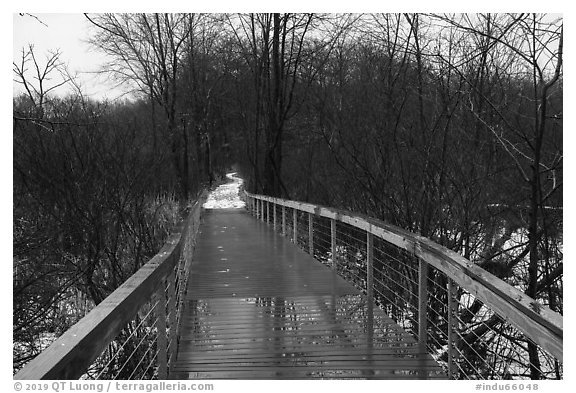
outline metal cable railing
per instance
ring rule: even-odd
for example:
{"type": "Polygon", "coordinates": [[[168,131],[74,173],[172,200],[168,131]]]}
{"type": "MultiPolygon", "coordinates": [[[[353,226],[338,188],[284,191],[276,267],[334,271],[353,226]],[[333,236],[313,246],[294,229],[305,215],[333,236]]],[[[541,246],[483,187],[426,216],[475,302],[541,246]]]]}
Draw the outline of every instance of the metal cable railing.
{"type": "Polygon", "coordinates": [[[543,379],[561,379],[563,375],[563,317],[470,262],[458,254],[422,237],[368,217],[363,217],[349,212],[293,201],[245,193],[247,209],[259,219],[267,223],[324,264],[332,268],[362,291],[407,332],[443,366],[450,379],[529,379],[535,377],[543,379]]]}
{"type": "Polygon", "coordinates": [[[15,375],[15,379],[168,379],[170,368],[176,357],[182,312],[185,305],[184,299],[202,208],[206,193],[202,193],[192,207],[188,217],[154,257],[81,320],[73,326],[15,375]]]}
{"type": "MultiPolygon", "coordinates": [[[[142,365],[145,364],[145,360],[151,357],[157,357],[157,338],[158,332],[155,327],[159,320],[154,313],[160,302],[157,300],[142,307],[136,318],[127,325],[114,341],[107,346],[107,348],[91,366],[85,375],[85,379],[133,379],[132,376],[137,375],[146,375],[151,371],[147,368],[142,370],[142,365]]],[[[148,375],[150,380],[154,375],[148,375]]]]}

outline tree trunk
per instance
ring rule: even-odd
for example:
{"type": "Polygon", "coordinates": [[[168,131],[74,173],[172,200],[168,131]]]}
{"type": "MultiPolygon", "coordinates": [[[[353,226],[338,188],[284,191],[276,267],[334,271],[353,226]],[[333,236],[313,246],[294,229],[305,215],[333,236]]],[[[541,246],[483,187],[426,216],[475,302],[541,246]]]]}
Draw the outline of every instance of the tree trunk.
{"type": "Polygon", "coordinates": [[[182,197],[187,201],[189,194],[188,180],[184,174],[183,162],[181,154],[181,150],[178,138],[175,127],[175,122],[173,118],[169,116],[168,123],[168,135],[170,136],[172,144],[171,149],[172,157],[178,183],[182,197]]]}
{"type": "MultiPolygon", "coordinates": [[[[528,279],[528,287],[525,294],[535,299],[537,294],[538,270],[539,255],[538,246],[538,213],[539,205],[538,201],[539,173],[539,152],[537,149],[535,156],[533,166],[533,172],[531,182],[530,215],[529,230],[529,256],[528,279]]],[[[538,347],[530,341],[528,343],[528,350],[529,354],[531,379],[536,380],[540,379],[541,375],[540,368],[540,363],[538,355],[538,347]]]]}
{"type": "Polygon", "coordinates": [[[282,126],[280,121],[282,86],[282,77],[281,73],[280,32],[281,27],[280,14],[275,13],[273,17],[274,21],[273,28],[272,55],[272,80],[271,87],[272,91],[271,100],[269,104],[269,122],[266,134],[266,152],[264,166],[265,194],[272,196],[280,196],[281,145],[282,126]]]}
{"type": "Polygon", "coordinates": [[[189,160],[189,140],[187,130],[187,120],[185,119],[182,125],[183,149],[183,188],[185,200],[187,200],[189,196],[190,190],[190,174],[189,167],[190,169],[189,160]]]}

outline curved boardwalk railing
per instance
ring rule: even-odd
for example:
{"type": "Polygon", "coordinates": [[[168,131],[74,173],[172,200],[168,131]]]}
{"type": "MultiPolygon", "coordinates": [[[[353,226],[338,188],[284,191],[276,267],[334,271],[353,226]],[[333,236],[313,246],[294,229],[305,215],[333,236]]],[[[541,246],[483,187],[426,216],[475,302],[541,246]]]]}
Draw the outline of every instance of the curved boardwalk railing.
{"type": "Polygon", "coordinates": [[[139,379],[167,379],[170,366],[176,355],[181,314],[191,258],[199,225],[204,193],[192,207],[188,217],[154,257],[89,313],[16,374],[14,379],[139,379]]]}
{"type": "Polygon", "coordinates": [[[351,280],[381,307],[406,330],[412,333],[445,368],[451,379],[500,379],[523,378],[562,379],[563,370],[563,317],[460,255],[428,239],[374,219],[349,212],[305,203],[245,193],[248,210],[258,218],[268,223],[318,259],[351,280]]]}

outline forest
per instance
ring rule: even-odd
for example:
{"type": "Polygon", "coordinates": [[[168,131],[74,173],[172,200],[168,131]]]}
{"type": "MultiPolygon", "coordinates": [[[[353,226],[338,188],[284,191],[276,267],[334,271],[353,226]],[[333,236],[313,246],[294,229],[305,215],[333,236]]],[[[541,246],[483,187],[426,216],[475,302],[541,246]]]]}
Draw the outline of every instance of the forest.
{"type": "Polygon", "coordinates": [[[200,192],[219,182],[228,170],[236,170],[250,192],[319,204],[365,214],[429,238],[458,253],[562,315],[563,311],[563,17],[543,14],[85,14],[93,32],[89,45],[111,59],[100,71],[132,92],[116,101],[89,99],[62,60],[62,52],[36,53],[33,46],[25,47],[13,64],[13,79],[24,91],[13,98],[13,363],[14,373],[107,296],[155,254],[200,192]],[[64,85],[71,86],[71,93],[59,94],[64,85]],[[63,82],[52,82],[57,74],[63,82]]]}

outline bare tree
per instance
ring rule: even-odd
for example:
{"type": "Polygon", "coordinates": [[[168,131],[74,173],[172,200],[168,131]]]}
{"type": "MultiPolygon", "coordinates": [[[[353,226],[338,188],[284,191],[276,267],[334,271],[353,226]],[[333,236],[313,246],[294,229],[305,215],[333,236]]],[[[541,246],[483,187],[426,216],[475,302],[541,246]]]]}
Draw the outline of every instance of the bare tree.
{"type": "Polygon", "coordinates": [[[239,15],[237,19],[230,17],[229,22],[233,34],[242,50],[245,60],[253,75],[255,98],[255,118],[253,138],[252,162],[256,184],[260,183],[260,165],[262,165],[262,190],[271,195],[287,194],[288,191],[282,180],[282,156],[285,125],[287,121],[294,113],[294,96],[300,75],[307,35],[311,32],[315,18],[313,14],[259,14],[239,15]],[[259,163],[259,150],[261,130],[263,134],[263,163],[259,163]]]}
{"type": "Polygon", "coordinates": [[[74,80],[74,76],[71,76],[61,58],[61,52],[58,50],[49,52],[46,57],[43,63],[38,60],[33,45],[29,45],[27,49],[22,48],[20,63],[13,62],[13,66],[14,82],[22,85],[26,92],[27,96],[34,108],[33,116],[40,121],[44,118],[45,105],[50,93],[74,80]]]}
{"type": "MultiPolygon", "coordinates": [[[[557,232],[548,217],[549,213],[546,206],[562,186],[559,174],[561,167],[562,155],[557,144],[558,136],[554,134],[562,115],[557,108],[551,108],[561,90],[563,64],[563,23],[546,15],[526,14],[495,16],[482,14],[477,18],[466,15],[458,17],[443,15],[434,17],[455,27],[475,42],[475,50],[465,54],[459,63],[448,62],[453,69],[458,72],[470,87],[469,110],[476,120],[477,130],[487,130],[499,147],[508,155],[523,183],[527,202],[513,208],[529,215],[526,224],[528,239],[525,251],[508,264],[507,273],[522,260],[522,256],[528,256],[526,294],[537,299],[545,281],[550,287],[562,270],[551,266],[543,240],[550,231],[557,232]],[[489,83],[489,76],[473,79],[462,70],[475,59],[481,59],[478,68],[480,73],[491,72],[490,80],[503,84],[506,78],[511,91],[517,90],[520,98],[516,107],[510,107],[507,102],[499,102],[489,95],[483,83],[489,83]]],[[[540,362],[536,345],[528,342],[530,360],[531,378],[540,379],[540,362]]],[[[548,293],[550,303],[555,306],[555,295],[548,293]]]]}
{"type": "Polygon", "coordinates": [[[86,17],[98,30],[94,37],[90,40],[91,44],[113,58],[104,71],[113,74],[120,83],[132,83],[138,92],[148,96],[163,108],[166,121],[165,134],[170,142],[174,167],[180,186],[182,195],[187,199],[190,191],[189,167],[186,142],[187,138],[177,133],[177,125],[178,75],[182,60],[186,51],[186,42],[191,32],[188,14],[157,14],[106,14],[86,17]]]}

